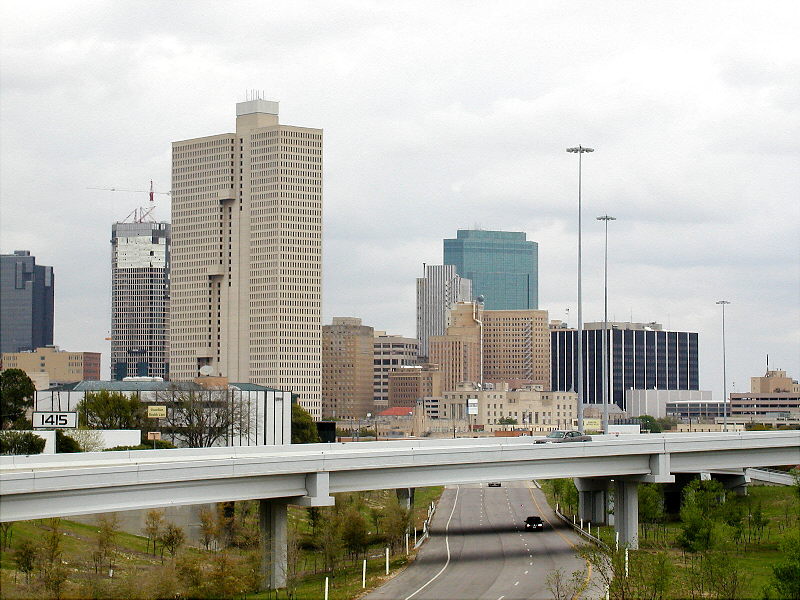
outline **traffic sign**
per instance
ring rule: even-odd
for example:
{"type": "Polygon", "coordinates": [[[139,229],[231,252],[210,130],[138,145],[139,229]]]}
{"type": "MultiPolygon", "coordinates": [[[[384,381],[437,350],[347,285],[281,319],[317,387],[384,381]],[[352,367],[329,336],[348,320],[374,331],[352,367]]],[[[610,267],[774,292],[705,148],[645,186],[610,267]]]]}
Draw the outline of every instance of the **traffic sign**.
{"type": "Polygon", "coordinates": [[[147,418],[166,418],[167,414],[166,407],[165,405],[149,405],[147,409],[147,418]]]}

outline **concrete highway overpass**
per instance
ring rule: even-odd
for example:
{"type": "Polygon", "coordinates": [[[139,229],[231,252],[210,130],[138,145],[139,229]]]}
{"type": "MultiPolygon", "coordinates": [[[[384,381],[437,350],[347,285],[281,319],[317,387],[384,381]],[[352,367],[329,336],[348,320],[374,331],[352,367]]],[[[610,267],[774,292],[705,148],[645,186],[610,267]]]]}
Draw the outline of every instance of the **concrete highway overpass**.
{"type": "Polygon", "coordinates": [[[269,581],[276,587],[282,580],[281,557],[285,555],[286,505],[324,506],[334,503],[330,493],[377,489],[410,488],[434,485],[574,477],[581,493],[582,514],[599,523],[608,481],[613,478],[616,486],[615,522],[621,542],[636,547],[638,482],[674,482],[674,473],[721,470],[800,463],[800,431],[772,432],[657,434],[598,439],[584,443],[536,444],[531,437],[433,440],[162,450],[0,457],[0,521],[10,521],[191,504],[253,499],[261,501],[262,525],[272,541],[269,581]]]}

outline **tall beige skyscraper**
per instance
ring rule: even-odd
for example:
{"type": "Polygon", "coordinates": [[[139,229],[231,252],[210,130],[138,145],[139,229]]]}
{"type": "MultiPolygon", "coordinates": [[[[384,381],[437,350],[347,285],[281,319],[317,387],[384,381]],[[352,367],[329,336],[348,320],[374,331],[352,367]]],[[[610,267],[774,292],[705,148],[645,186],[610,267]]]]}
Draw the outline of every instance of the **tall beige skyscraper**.
{"type": "Polygon", "coordinates": [[[193,380],[201,368],[236,382],[249,382],[299,393],[300,402],[317,420],[321,413],[321,370],[320,337],[322,234],[322,130],[279,124],[277,102],[256,99],[236,104],[236,131],[172,143],[172,250],[170,320],[170,379],[193,380]]]}

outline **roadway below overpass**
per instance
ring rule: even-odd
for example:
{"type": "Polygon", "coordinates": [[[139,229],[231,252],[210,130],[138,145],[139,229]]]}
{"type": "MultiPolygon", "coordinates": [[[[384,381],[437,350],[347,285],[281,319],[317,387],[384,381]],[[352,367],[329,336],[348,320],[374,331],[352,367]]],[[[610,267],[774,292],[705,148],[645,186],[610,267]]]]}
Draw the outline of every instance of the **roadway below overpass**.
{"type": "Polygon", "coordinates": [[[528,482],[503,482],[502,487],[490,488],[481,483],[448,487],[444,492],[430,529],[431,537],[422,547],[417,558],[409,567],[383,586],[366,596],[366,600],[440,600],[470,598],[489,600],[549,599],[553,597],[546,584],[548,574],[559,568],[568,576],[574,571],[585,569],[585,563],[575,556],[575,548],[582,543],[576,534],[559,520],[547,504],[542,493],[528,482]],[[546,528],[541,531],[524,531],[524,519],[530,515],[539,515],[545,520],[546,528]]]}
{"type": "MultiPolygon", "coordinates": [[[[673,483],[677,474],[768,466],[800,464],[800,431],[744,432],[634,435],[588,442],[538,444],[530,437],[406,441],[134,451],[0,457],[0,522],[239,500],[260,500],[262,534],[271,541],[264,562],[272,587],[281,587],[286,556],[287,505],[322,506],[334,504],[332,493],[354,491],[573,477],[580,491],[581,517],[596,523],[604,522],[611,480],[615,488],[615,524],[621,544],[637,548],[637,489],[640,482],[673,483]]],[[[739,485],[746,478],[736,475],[731,485],[739,485]]]]}

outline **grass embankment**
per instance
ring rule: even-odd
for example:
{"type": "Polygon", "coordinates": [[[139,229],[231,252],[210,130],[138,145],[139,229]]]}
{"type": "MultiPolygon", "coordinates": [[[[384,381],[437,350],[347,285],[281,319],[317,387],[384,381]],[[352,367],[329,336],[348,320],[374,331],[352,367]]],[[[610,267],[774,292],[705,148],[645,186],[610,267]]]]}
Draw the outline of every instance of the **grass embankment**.
{"type": "MultiPolygon", "coordinates": [[[[202,598],[276,598],[275,592],[247,593],[247,587],[253,588],[258,580],[259,552],[253,545],[253,530],[257,531],[257,511],[252,503],[237,503],[235,540],[239,546],[217,552],[182,546],[173,557],[167,552],[154,555],[146,537],[117,532],[112,533],[109,552],[101,557],[102,535],[99,527],[65,520],[44,520],[13,523],[7,548],[0,552],[0,599],[56,597],[51,581],[60,577],[56,565],[62,569],[63,582],[58,592],[61,598],[148,598],[176,596],[202,598]],[[29,578],[18,568],[18,550],[29,543],[36,548],[37,555],[29,578]],[[58,559],[47,561],[48,538],[54,524],[58,527],[58,559]],[[113,578],[109,570],[113,566],[113,578]]],[[[327,570],[318,536],[324,520],[342,519],[335,509],[324,509],[313,528],[308,509],[296,507],[289,508],[290,534],[295,549],[292,558],[295,563],[294,599],[320,599],[328,575],[331,600],[353,598],[362,593],[361,582],[362,559],[367,558],[367,589],[375,587],[385,580],[385,559],[386,535],[382,530],[396,504],[394,490],[381,491],[338,495],[337,502],[347,506],[355,506],[369,525],[364,540],[366,545],[359,553],[349,553],[342,540],[333,544],[333,570],[327,570]]],[[[443,487],[417,489],[411,521],[421,528],[430,503],[438,499],[443,487]]],[[[403,544],[396,544],[390,562],[390,570],[395,571],[413,560],[414,550],[408,558],[403,544]]],[[[343,535],[344,526],[336,531],[343,535]]],[[[279,597],[286,598],[285,589],[279,597]]]]}
{"type": "MultiPolygon", "coordinates": [[[[781,546],[800,531],[800,501],[796,488],[781,486],[750,485],[746,496],[727,495],[727,501],[743,514],[740,534],[735,534],[733,528],[720,523],[715,525],[712,547],[708,549],[713,552],[724,552],[729,570],[745,575],[743,598],[763,598],[763,591],[772,579],[774,565],[787,558],[781,546]],[[757,525],[758,520],[765,524],[760,529],[757,525]]],[[[679,583],[689,580],[691,567],[700,558],[700,553],[693,553],[682,549],[680,542],[683,525],[678,515],[667,515],[656,523],[642,523],[640,509],[639,540],[639,552],[654,554],[664,552],[668,555],[674,568],[676,584],[669,598],[686,598],[688,591],[679,583]]],[[[543,488],[551,505],[560,500],[561,512],[570,517],[577,509],[577,494],[568,499],[564,493],[557,499],[555,493],[557,486],[550,482],[543,482],[543,488]]],[[[592,526],[592,534],[597,536],[612,548],[615,544],[614,526],[592,526]]]]}

